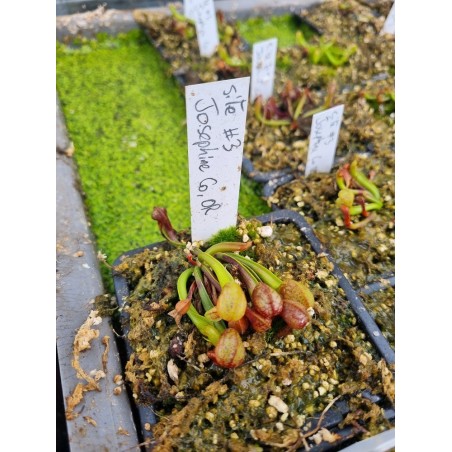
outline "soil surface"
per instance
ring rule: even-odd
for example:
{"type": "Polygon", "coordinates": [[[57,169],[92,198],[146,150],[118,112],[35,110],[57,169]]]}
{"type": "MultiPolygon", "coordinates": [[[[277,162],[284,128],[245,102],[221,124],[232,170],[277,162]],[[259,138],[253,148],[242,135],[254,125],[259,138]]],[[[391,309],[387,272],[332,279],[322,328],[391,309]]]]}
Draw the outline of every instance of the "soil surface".
{"type": "Polygon", "coordinates": [[[381,275],[395,273],[395,193],[394,154],[391,150],[377,156],[365,154],[359,154],[355,157],[364,173],[375,171],[374,184],[379,187],[384,204],[382,209],[374,213],[374,218],[365,227],[355,230],[345,229],[342,213],[335,203],[338,191],[335,182],[335,174],[313,174],[307,177],[299,175],[292,181],[277,188],[274,194],[269,198],[269,202],[281,208],[289,208],[302,214],[313,227],[320,240],[325,244],[340,267],[354,286],[358,288],[379,279],[381,275]]]}
{"type": "Polygon", "coordinates": [[[368,295],[362,294],[361,296],[366,307],[372,315],[386,338],[393,348],[395,348],[395,294],[394,288],[388,287],[384,289],[368,295]]]}

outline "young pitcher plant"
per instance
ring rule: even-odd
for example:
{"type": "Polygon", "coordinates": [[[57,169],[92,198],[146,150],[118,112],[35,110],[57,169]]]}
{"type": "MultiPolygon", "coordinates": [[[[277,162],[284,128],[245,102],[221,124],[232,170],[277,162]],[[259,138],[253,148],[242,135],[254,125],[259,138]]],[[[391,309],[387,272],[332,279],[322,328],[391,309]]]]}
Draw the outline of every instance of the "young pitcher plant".
{"type": "Polygon", "coordinates": [[[330,108],[333,104],[336,87],[334,82],[329,84],[325,98],[321,105],[316,105],[309,89],[296,87],[292,81],[288,80],[285,85],[283,90],[279,93],[277,97],[273,96],[264,103],[260,96],[254,101],[254,114],[257,120],[265,125],[274,127],[287,126],[292,130],[298,129],[303,132],[307,132],[307,130],[310,126],[310,118],[315,114],[330,108]]]}
{"type": "Polygon", "coordinates": [[[380,210],[383,206],[383,202],[379,190],[374,183],[359,170],[357,166],[357,162],[353,161],[352,163],[343,165],[338,171],[336,175],[336,180],[339,191],[336,204],[340,209],[343,215],[344,223],[345,227],[349,229],[358,229],[363,227],[370,222],[373,216],[372,211],[380,210]],[[362,216],[363,220],[353,223],[351,217],[362,216]]]}
{"type": "Polygon", "coordinates": [[[163,237],[174,246],[186,248],[187,258],[191,266],[180,274],[177,281],[177,288],[179,300],[170,314],[179,326],[185,315],[214,348],[208,351],[208,355],[212,362],[223,368],[235,368],[244,362],[246,355],[242,337],[251,331],[264,332],[273,328],[273,319],[281,318],[285,326],[278,331],[279,335],[288,334],[295,329],[303,329],[309,322],[313,313],[314,298],[308,287],[301,283],[293,280],[284,281],[264,266],[249,257],[239,254],[250,249],[254,242],[220,242],[202,251],[200,244],[194,244],[187,248],[185,243],[178,240],[177,234],[171,224],[165,208],[155,207],[152,216],[158,223],[163,237]],[[191,303],[195,293],[199,294],[201,304],[200,311],[191,303]]]}

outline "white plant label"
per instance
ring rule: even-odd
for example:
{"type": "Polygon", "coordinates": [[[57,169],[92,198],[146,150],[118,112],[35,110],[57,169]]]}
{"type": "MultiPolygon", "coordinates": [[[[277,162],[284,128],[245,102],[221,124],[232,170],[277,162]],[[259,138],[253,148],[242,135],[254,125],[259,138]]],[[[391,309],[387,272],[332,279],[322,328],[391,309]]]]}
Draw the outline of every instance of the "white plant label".
{"type": "Polygon", "coordinates": [[[308,175],[315,172],[326,173],[330,172],[333,165],[343,113],[344,105],[339,105],[316,114],[313,116],[309,141],[309,145],[305,175],[308,175]]]}
{"type": "Polygon", "coordinates": [[[192,241],[207,240],[221,229],[237,225],[238,206],[244,139],[250,80],[250,76],[249,77],[185,86],[190,192],[191,224],[192,241]]]}
{"type": "Polygon", "coordinates": [[[391,34],[395,35],[395,2],[394,2],[388,15],[386,19],[382,29],[380,32],[381,36],[383,34],[391,34]]]}
{"type": "Polygon", "coordinates": [[[258,97],[261,96],[265,102],[273,94],[277,47],[277,38],[273,38],[267,40],[258,42],[253,45],[253,47],[251,81],[251,103],[258,97]]]}
{"type": "Polygon", "coordinates": [[[212,56],[216,49],[219,43],[219,39],[215,9],[213,0],[184,0],[184,15],[189,18],[195,21],[196,33],[201,56],[208,57],[212,56]]]}

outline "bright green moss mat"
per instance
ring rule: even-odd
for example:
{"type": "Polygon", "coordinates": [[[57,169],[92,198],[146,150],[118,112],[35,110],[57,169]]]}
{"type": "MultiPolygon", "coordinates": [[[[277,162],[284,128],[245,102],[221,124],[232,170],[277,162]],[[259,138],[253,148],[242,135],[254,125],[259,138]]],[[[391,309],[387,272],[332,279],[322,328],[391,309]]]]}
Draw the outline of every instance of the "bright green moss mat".
{"type": "Polygon", "coordinates": [[[295,34],[297,30],[302,29],[306,37],[306,32],[308,38],[313,34],[308,28],[303,25],[297,24],[293,17],[289,14],[279,16],[274,16],[268,19],[265,19],[261,17],[255,17],[241,21],[237,21],[237,28],[240,34],[248,43],[252,44],[258,41],[268,39],[275,37],[278,38],[278,47],[281,48],[287,47],[295,45],[295,34]]]}
{"type": "MultiPolygon", "coordinates": [[[[156,223],[150,218],[153,206],[166,206],[175,229],[190,227],[187,148],[185,120],[185,103],[180,89],[169,73],[167,66],[139,30],[115,38],[100,35],[96,41],[78,43],[70,47],[57,42],[57,88],[69,134],[75,148],[74,158],[77,164],[92,230],[96,238],[98,248],[107,255],[110,263],[124,251],[162,240],[156,223]]],[[[246,217],[269,211],[268,205],[257,195],[257,186],[242,177],[239,213],[246,217]]]]}

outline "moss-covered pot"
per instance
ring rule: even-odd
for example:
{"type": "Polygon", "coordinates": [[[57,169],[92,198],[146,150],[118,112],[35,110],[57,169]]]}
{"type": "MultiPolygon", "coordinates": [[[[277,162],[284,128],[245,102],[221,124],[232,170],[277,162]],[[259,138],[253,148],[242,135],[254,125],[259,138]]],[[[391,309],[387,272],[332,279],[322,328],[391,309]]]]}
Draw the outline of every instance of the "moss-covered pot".
{"type": "Polygon", "coordinates": [[[140,409],[143,432],[153,450],[209,450],[216,448],[223,450],[276,450],[282,447],[288,450],[319,444],[326,450],[376,434],[393,426],[394,387],[393,383],[394,357],[389,345],[372,318],[366,327],[366,318],[355,314],[364,310],[362,303],[324,248],[314,239],[309,227],[299,215],[287,211],[265,215],[259,220],[244,220],[237,226],[242,235],[264,223],[272,226],[272,234],[268,237],[255,237],[254,244],[246,253],[281,277],[304,281],[313,294],[315,314],[308,326],[283,337],[277,337],[272,330],[265,333],[247,332],[243,337],[246,353],[245,362],[237,368],[228,370],[214,365],[207,356],[210,346],[189,321],[182,321],[179,328],[167,313],[175,307],[177,278],[181,271],[189,266],[184,252],[161,243],[126,253],[115,262],[114,271],[116,294],[123,315],[125,338],[129,349],[125,373],[135,402],[140,409]],[[322,425],[317,425],[319,415],[324,411],[322,425]],[[170,352],[175,346],[178,350],[177,354],[170,352]],[[153,411],[158,418],[149,415],[153,411]]]}
{"type": "Polygon", "coordinates": [[[338,192],[335,173],[327,174],[313,174],[307,177],[301,174],[293,174],[289,181],[282,179],[280,184],[276,182],[267,188],[268,202],[276,209],[290,209],[303,215],[321,241],[327,246],[338,265],[357,289],[377,281],[384,276],[393,275],[395,271],[395,177],[394,152],[390,150],[377,156],[370,154],[358,155],[353,158],[366,174],[374,172],[374,183],[379,189],[383,202],[382,208],[374,213],[371,221],[361,228],[354,230],[345,228],[343,215],[336,203],[338,192]]]}

